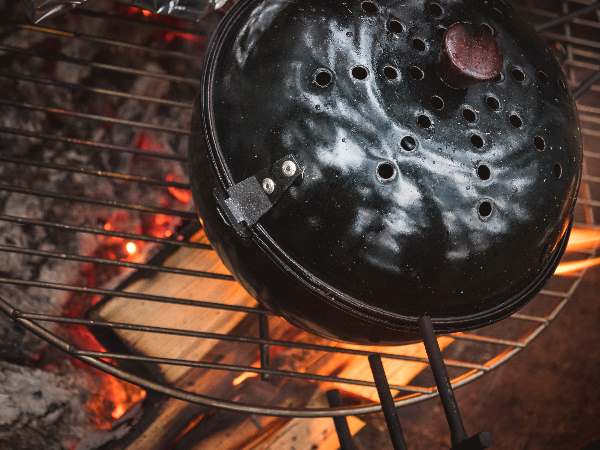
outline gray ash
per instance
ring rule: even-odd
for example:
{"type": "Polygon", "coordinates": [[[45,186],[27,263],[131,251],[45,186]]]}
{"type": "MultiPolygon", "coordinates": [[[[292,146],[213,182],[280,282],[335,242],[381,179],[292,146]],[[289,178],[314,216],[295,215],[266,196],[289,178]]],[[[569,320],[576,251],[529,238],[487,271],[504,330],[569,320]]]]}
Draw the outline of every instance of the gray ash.
{"type": "MultiPolygon", "coordinates": [[[[176,75],[197,80],[205,37],[175,33],[155,26],[133,25],[122,22],[74,14],[52,19],[45,27],[78,31],[89,35],[142,45],[161,50],[175,50],[197,56],[192,59],[119,46],[112,42],[96,42],[92,39],[71,37],[38,28],[4,25],[0,34],[0,128],[0,215],[167,237],[180,224],[182,219],[16,192],[18,187],[43,192],[184,210],[192,208],[181,195],[162,186],[94,176],[67,170],[38,167],[25,163],[30,161],[134,175],[160,180],[187,181],[183,162],[187,152],[186,133],[163,131],[96,118],[108,117],[183,130],[189,129],[191,108],[196,86],[193,82],[176,82],[160,75],[176,75]],[[171,100],[183,104],[179,106],[93,92],[90,88],[171,100]],[[123,73],[130,68],[157,74],[153,77],[123,73]],[[155,152],[177,158],[153,158],[155,152]],[[135,149],[150,156],[124,151],[123,148],[135,149]],[[16,79],[16,75],[35,78],[29,81],[16,79]],[[64,138],[75,138],[82,143],[64,142],[64,138]],[[23,50],[40,56],[23,54],[23,50]],[[94,142],[102,146],[87,145],[94,142]]],[[[53,428],[57,447],[79,441],[95,427],[85,415],[76,413],[89,401],[89,380],[91,371],[48,349],[45,342],[23,331],[5,317],[0,315],[0,359],[14,364],[1,363],[0,377],[7,381],[0,390],[0,395],[11,399],[25,384],[32,389],[32,400],[26,405],[13,405],[0,420],[0,429],[9,431],[0,433],[0,443],[10,441],[14,448],[35,448],[34,442],[23,441],[27,435],[35,437],[31,429],[53,428]],[[18,413],[41,416],[24,424],[10,419],[18,413]],[[59,407],[44,403],[36,395],[59,407]]],[[[72,285],[112,288],[129,273],[125,270],[11,251],[12,247],[41,251],[111,258],[126,258],[123,240],[100,235],[71,232],[50,227],[18,224],[0,218],[0,278],[61,283],[72,285]]],[[[0,295],[15,307],[28,312],[80,316],[96,299],[63,291],[0,283],[0,295]]],[[[95,10],[122,13],[127,10],[106,0],[94,3],[95,10]]],[[[139,243],[142,254],[135,257],[142,262],[158,250],[155,245],[139,243]]],[[[96,436],[98,444],[105,441],[104,437],[96,436]]]]}

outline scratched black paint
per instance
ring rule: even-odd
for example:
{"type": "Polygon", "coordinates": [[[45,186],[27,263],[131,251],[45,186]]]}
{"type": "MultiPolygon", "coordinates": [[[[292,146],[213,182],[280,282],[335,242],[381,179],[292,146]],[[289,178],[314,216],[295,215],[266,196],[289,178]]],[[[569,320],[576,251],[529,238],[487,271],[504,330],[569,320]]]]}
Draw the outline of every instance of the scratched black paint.
{"type": "Polygon", "coordinates": [[[196,105],[190,156],[195,199],[210,239],[223,260],[253,296],[294,323],[322,335],[357,342],[400,343],[418,337],[417,317],[429,313],[438,332],[446,332],[479,327],[508,316],[536,294],[558,263],[568,236],[580,175],[582,157],[579,128],[571,95],[559,82],[565,79],[557,62],[536,35],[504,2],[446,1],[438,18],[428,14],[425,0],[377,1],[377,13],[363,11],[360,1],[290,0],[242,0],[224,17],[209,46],[201,94],[196,105]],[[223,190],[268,167],[287,154],[294,154],[303,169],[303,175],[243,239],[229,226],[217,210],[213,189],[223,190]],[[481,81],[461,90],[450,88],[438,74],[442,29],[460,21],[491,26],[504,57],[502,81],[481,81]],[[385,161],[398,170],[393,181],[378,179],[377,168],[385,161]],[[332,75],[330,82],[317,84],[315,76],[323,70],[332,75]],[[364,80],[353,76],[352,69],[359,66],[368,69],[364,80]],[[474,123],[462,117],[465,107],[477,113],[474,123]],[[482,164],[489,168],[490,178],[480,179],[477,171],[482,164]],[[522,82],[509,75],[514,66],[526,75],[522,82]],[[544,151],[536,149],[534,136],[542,136],[546,144],[544,151]],[[388,30],[391,20],[402,22],[402,32],[388,30]],[[443,99],[442,109],[431,107],[433,95],[443,99]],[[425,52],[413,48],[414,38],[425,42],[425,52]],[[393,79],[385,75],[385,67],[393,67],[399,75],[393,79]],[[408,136],[417,144],[409,150],[401,144],[408,136]],[[415,66],[425,73],[421,80],[410,75],[415,66]],[[511,124],[511,114],[523,119],[518,129],[511,124]],[[490,108],[488,97],[499,100],[499,108],[490,108]],[[418,117],[426,116],[432,124],[424,128],[418,117]],[[543,82],[535,77],[539,70],[548,76],[543,82]]]}

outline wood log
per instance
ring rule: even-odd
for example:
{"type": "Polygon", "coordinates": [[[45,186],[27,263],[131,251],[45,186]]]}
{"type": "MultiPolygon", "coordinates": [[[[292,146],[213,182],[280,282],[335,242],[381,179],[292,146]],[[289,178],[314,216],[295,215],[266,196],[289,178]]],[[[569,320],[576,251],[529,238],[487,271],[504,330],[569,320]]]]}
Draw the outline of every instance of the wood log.
{"type": "MultiPolygon", "coordinates": [[[[214,309],[202,308],[120,298],[113,298],[106,301],[94,311],[94,318],[102,320],[171,328],[227,334],[240,323],[246,314],[214,309]]],[[[190,300],[211,301],[239,306],[253,306],[257,303],[237,282],[179,275],[168,273],[158,273],[151,276],[134,282],[124,289],[128,292],[142,293],[190,300]]],[[[199,361],[215,346],[216,341],[207,339],[194,339],[182,336],[141,332],[117,330],[116,332],[125,345],[138,354],[199,361]]],[[[205,271],[217,273],[228,273],[215,252],[182,247],[164,261],[164,266],[205,271]]],[[[169,365],[158,365],[160,371],[166,382],[173,383],[188,371],[188,367],[169,365]]],[[[205,239],[202,232],[192,239],[197,242],[205,239]]]]}
{"type": "MultiPolygon", "coordinates": [[[[214,411],[169,398],[154,410],[148,426],[127,446],[128,450],[155,450],[167,448],[178,442],[178,448],[200,450],[213,448],[226,449],[268,449],[285,448],[293,441],[296,448],[334,449],[337,441],[332,419],[306,420],[253,416],[221,411],[214,411]]],[[[306,407],[307,403],[325,405],[324,391],[334,387],[363,399],[378,400],[375,388],[349,384],[313,383],[292,378],[275,377],[265,382],[253,373],[192,369],[180,366],[160,365],[160,372],[166,384],[175,384],[182,389],[215,397],[249,403],[306,407]]],[[[255,315],[143,301],[115,298],[105,301],[95,312],[95,317],[103,320],[245,336],[257,335],[258,319],[255,315]]],[[[129,349],[139,354],[247,366],[259,366],[258,346],[223,341],[127,331],[117,331],[119,337],[129,349]]],[[[130,283],[125,291],[207,301],[212,300],[238,306],[254,306],[255,302],[238,283],[162,273],[130,283]]],[[[280,369],[371,381],[372,377],[366,357],[334,352],[321,352],[284,347],[270,347],[271,366],[280,369]]],[[[227,273],[215,252],[181,248],[164,261],[165,266],[227,273]]],[[[281,318],[270,317],[270,338],[291,341],[329,345],[335,347],[349,345],[328,341],[293,327],[281,318]]],[[[406,385],[427,366],[423,362],[384,359],[390,384],[406,385]]],[[[380,351],[416,357],[426,357],[422,343],[400,347],[367,347],[367,351],[380,351]]],[[[351,418],[351,429],[357,431],[363,426],[360,420],[351,418]]],[[[440,339],[442,349],[451,343],[451,339],[440,339]]],[[[206,238],[201,234],[194,239],[199,240],[206,238]]]]}

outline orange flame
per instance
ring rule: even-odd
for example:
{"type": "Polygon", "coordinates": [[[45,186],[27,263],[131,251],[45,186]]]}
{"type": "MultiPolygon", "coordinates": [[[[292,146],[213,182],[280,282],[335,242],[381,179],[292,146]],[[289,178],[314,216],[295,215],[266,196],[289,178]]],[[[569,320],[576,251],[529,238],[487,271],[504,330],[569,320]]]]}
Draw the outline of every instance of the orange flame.
{"type": "Polygon", "coordinates": [[[571,233],[566,252],[574,252],[579,251],[594,250],[599,243],[600,245],[600,230],[591,229],[587,228],[574,228],[571,233]]]}
{"type": "Polygon", "coordinates": [[[94,383],[98,384],[98,390],[91,395],[86,405],[86,409],[91,413],[91,421],[100,429],[111,429],[114,420],[118,420],[134,405],[144,400],[146,396],[146,391],[134,385],[122,381],[105,373],[94,371],[94,383]],[[102,380],[98,383],[98,376],[102,380]]]}
{"type": "Polygon", "coordinates": [[[600,257],[595,257],[597,258],[592,258],[580,260],[566,262],[562,262],[557,268],[554,275],[566,275],[599,265],[600,265],[600,257]]]}
{"type": "Polygon", "coordinates": [[[259,374],[254,372],[243,372],[242,374],[235,378],[232,382],[233,386],[238,386],[240,385],[248,379],[254,378],[259,376],[259,374]]]}
{"type": "MultiPolygon", "coordinates": [[[[573,228],[565,253],[583,252],[588,251],[594,251],[600,243],[600,230],[588,228],[573,228]]],[[[585,269],[600,265],[600,257],[589,258],[572,261],[561,262],[555,271],[555,275],[564,276],[568,276],[585,269]]]]}

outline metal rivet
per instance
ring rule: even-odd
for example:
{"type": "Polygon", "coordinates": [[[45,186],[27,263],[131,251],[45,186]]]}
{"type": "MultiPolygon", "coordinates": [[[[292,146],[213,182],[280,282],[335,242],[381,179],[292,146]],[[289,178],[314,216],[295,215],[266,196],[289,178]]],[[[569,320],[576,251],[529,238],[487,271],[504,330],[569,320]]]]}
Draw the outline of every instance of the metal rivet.
{"type": "Polygon", "coordinates": [[[282,165],[282,170],[283,174],[287,177],[291,177],[295,175],[297,171],[297,166],[293,161],[289,160],[286,160],[282,165]]]}
{"type": "Polygon", "coordinates": [[[264,191],[268,194],[272,194],[275,190],[276,185],[274,181],[270,178],[265,178],[262,183],[262,187],[264,191]]]}

